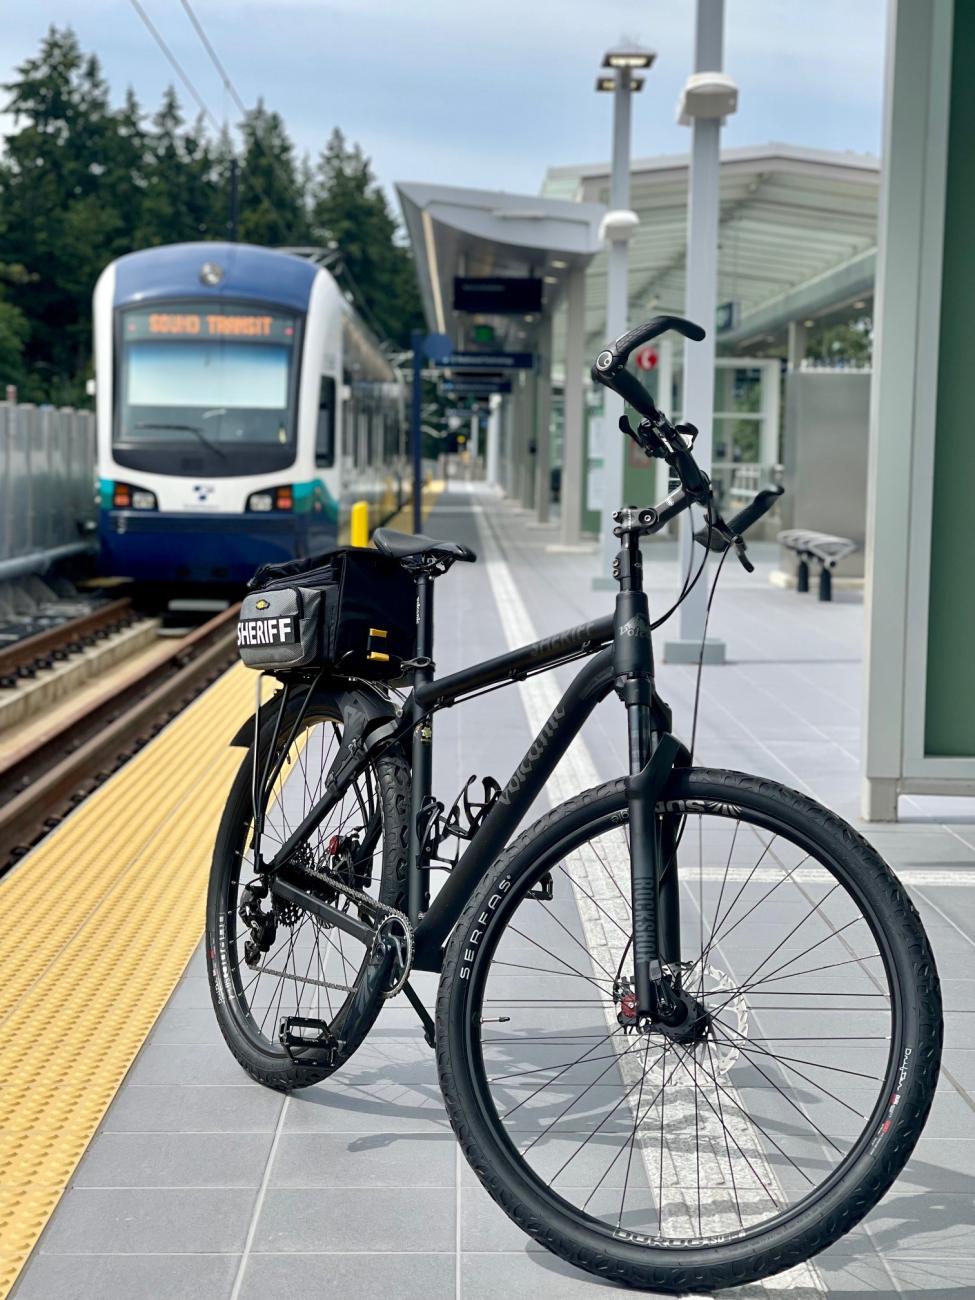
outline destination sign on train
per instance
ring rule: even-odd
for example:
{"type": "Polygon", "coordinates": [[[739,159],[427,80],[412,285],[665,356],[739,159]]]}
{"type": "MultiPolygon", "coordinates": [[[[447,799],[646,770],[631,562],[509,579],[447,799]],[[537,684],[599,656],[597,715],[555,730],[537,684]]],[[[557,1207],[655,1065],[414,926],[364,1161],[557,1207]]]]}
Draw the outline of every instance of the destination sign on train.
{"type": "Polygon", "coordinates": [[[192,339],[225,339],[244,342],[289,341],[294,338],[294,318],[288,315],[266,311],[231,311],[216,309],[207,304],[205,309],[185,308],[148,309],[128,312],[125,317],[125,336],[130,339],[165,338],[192,339]]]}

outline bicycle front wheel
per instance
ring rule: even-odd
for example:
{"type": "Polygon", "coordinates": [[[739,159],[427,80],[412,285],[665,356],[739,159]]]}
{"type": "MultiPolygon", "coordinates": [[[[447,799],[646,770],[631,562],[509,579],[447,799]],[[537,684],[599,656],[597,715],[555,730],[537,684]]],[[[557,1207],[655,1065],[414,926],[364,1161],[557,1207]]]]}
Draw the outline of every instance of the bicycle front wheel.
{"type": "Polygon", "coordinates": [[[816,803],[769,781],[730,772],[695,769],[675,773],[657,816],[678,834],[681,959],[668,964],[666,978],[692,1008],[684,1024],[662,1032],[635,1023],[628,981],[632,931],[626,794],[621,780],[582,794],[535,824],[500,859],[465,911],[449,944],[438,1001],[438,1062],[451,1120],[473,1168],[489,1192],[524,1230],[571,1263],[628,1285],[670,1291],[738,1285],[799,1265],[849,1230],[887,1192],[919,1137],[933,1097],[942,1045],[940,994],[933,956],[916,911],[880,856],[850,827],[816,803]]]}

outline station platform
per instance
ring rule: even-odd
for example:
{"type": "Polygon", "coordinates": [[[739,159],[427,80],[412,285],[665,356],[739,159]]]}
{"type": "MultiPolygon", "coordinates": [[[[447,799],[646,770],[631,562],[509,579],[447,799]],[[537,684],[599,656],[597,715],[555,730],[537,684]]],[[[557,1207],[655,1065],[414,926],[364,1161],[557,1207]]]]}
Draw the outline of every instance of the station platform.
{"type": "MultiPolygon", "coordinates": [[[[200,940],[206,877],[217,819],[241,753],[226,744],[253,706],[254,676],[239,666],[224,676],[0,882],[0,914],[4,919],[0,1007],[0,1295],[23,1300],[269,1300],[300,1295],[482,1300],[513,1294],[574,1300],[610,1289],[530,1243],[484,1193],[460,1154],[443,1110],[432,1056],[404,999],[390,1001],[366,1043],[334,1079],[285,1098],[248,1080],[224,1045],[211,1012],[200,940]]],[[[975,1179],[975,1032],[970,1018],[975,934],[975,802],[905,800],[899,825],[862,828],[901,875],[921,912],[940,962],[947,1014],[946,1067],[929,1125],[904,1175],[864,1224],[812,1263],[768,1282],[726,1293],[741,1300],[788,1291],[798,1300],[866,1294],[941,1299],[971,1295],[975,1258],[970,1231],[975,1179]]],[[[728,665],[705,669],[696,756],[700,762],[755,771],[806,791],[853,821],[857,816],[862,601],[843,591],[829,605],[769,586],[772,555],[756,546],[754,576],[727,563],[712,615],[712,631],[728,644],[728,665]]],[[[609,611],[611,596],[592,590],[597,554],[559,550],[556,527],[537,527],[527,513],[476,487],[459,484],[440,495],[426,529],[473,545],[480,562],[456,568],[437,584],[437,662],[443,673],[609,611]]],[[[471,772],[506,779],[573,674],[572,665],[439,715],[434,788],[450,799],[471,772]]],[[[609,703],[598,710],[531,814],[625,770],[625,728],[609,703]]],[[[673,707],[677,735],[689,731],[696,669],[659,665],[659,691],[673,707]]],[[[646,580],[653,609],[668,605],[679,587],[675,549],[647,547],[646,580]]],[[[414,984],[432,1007],[435,978],[421,974],[414,984]]]]}

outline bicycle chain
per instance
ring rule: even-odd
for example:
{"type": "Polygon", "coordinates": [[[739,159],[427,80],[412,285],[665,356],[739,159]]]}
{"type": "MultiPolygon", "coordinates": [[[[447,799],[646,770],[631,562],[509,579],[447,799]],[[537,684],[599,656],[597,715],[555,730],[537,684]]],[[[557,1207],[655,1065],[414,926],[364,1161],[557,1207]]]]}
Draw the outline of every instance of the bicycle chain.
{"type": "MultiPolygon", "coordinates": [[[[392,988],[382,993],[385,1001],[400,992],[410,974],[414,953],[414,941],[413,928],[405,913],[372,897],[366,893],[323,871],[317,871],[305,866],[300,869],[315,879],[344,894],[353,900],[383,914],[375,930],[374,946],[378,941],[387,921],[392,920],[401,923],[406,944],[406,954],[401,956],[402,973],[392,988]]],[[[265,967],[264,973],[337,991],[354,992],[357,985],[348,985],[289,974],[265,967]]]]}

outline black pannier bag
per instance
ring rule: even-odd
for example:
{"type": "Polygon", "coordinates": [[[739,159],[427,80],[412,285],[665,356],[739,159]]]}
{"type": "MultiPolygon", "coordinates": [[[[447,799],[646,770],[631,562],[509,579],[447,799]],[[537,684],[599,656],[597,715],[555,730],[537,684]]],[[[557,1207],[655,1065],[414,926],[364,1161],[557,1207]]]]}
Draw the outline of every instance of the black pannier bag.
{"type": "Polygon", "coordinates": [[[321,556],[261,566],[250,581],[239,618],[237,639],[240,657],[247,667],[274,672],[323,667],[341,675],[383,680],[401,676],[403,661],[414,658],[416,642],[416,584],[397,562],[369,548],[341,548],[321,556]]]}

